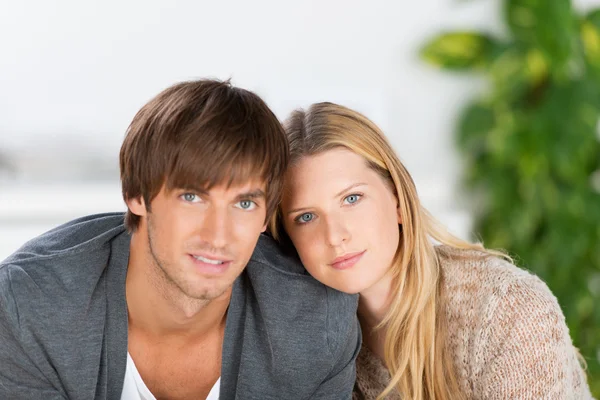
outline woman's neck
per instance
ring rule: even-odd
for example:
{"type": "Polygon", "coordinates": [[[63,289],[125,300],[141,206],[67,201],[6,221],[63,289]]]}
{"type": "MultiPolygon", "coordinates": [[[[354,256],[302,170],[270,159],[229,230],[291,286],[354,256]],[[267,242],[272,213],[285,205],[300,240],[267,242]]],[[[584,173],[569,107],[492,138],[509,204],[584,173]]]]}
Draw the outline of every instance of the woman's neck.
{"type": "Polygon", "coordinates": [[[363,336],[363,342],[379,359],[384,360],[385,348],[385,328],[375,329],[384,319],[389,309],[391,299],[392,281],[390,274],[386,274],[375,284],[360,293],[358,308],[358,316],[363,336]]]}

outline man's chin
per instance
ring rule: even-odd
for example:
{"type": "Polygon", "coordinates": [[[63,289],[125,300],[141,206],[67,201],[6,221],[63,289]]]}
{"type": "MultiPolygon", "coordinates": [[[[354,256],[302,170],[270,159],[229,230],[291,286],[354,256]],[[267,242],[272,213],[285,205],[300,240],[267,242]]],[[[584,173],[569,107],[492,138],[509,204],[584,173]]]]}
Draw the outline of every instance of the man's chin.
{"type": "Polygon", "coordinates": [[[230,292],[231,284],[230,286],[217,288],[213,287],[214,288],[205,288],[193,290],[188,290],[186,294],[187,296],[196,300],[211,301],[220,299],[228,297],[230,292]]]}

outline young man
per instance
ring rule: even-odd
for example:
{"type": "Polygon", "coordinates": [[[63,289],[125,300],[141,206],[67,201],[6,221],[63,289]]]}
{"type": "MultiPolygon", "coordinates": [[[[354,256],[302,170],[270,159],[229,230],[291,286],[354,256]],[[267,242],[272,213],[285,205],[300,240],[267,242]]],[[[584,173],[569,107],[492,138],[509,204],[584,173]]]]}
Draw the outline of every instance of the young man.
{"type": "Polygon", "coordinates": [[[284,257],[270,238],[261,234],[278,201],[288,153],[286,137],[275,116],[257,95],[222,82],[203,80],[178,84],[162,92],[139,111],[129,128],[120,153],[121,178],[128,214],[104,214],[81,218],[57,228],[29,242],[0,265],[0,399],[306,399],[350,399],[354,383],[354,361],[360,345],[360,333],[355,318],[357,299],[320,285],[293,259],[284,257]]]}

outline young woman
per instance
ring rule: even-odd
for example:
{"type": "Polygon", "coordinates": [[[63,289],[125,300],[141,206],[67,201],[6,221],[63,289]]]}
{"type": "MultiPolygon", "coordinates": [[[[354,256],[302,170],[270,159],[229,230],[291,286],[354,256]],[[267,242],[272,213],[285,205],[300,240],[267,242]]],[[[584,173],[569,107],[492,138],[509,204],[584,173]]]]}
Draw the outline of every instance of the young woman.
{"type": "Polygon", "coordinates": [[[270,226],[272,234],[284,244],[293,245],[308,272],[324,284],[347,293],[359,293],[358,317],[362,328],[364,343],[357,362],[357,377],[354,399],[591,399],[578,351],[573,347],[563,315],[556,299],[540,279],[514,266],[508,256],[459,239],[451,235],[433,219],[421,205],[413,181],[378,127],[364,116],[345,107],[329,103],[318,103],[303,111],[295,111],[285,124],[290,143],[291,166],[287,172],[282,203],[270,226]]]}

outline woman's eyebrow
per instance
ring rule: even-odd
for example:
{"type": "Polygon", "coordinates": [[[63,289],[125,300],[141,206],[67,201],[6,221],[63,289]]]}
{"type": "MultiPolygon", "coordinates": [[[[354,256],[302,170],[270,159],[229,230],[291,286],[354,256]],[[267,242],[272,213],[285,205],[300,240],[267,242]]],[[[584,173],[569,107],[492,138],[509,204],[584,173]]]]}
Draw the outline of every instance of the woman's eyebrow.
{"type": "MultiPolygon", "coordinates": [[[[366,183],[361,182],[357,183],[354,183],[345,188],[333,196],[335,198],[340,196],[344,193],[354,188],[362,186],[367,186],[368,184],[366,183]]],[[[288,215],[293,214],[299,212],[306,211],[310,209],[310,207],[303,207],[299,208],[296,208],[291,210],[286,213],[288,215]]]]}
{"type": "Polygon", "coordinates": [[[364,183],[360,182],[362,183],[356,183],[352,184],[344,189],[337,193],[334,197],[338,197],[340,196],[351,189],[361,186],[366,186],[367,184],[368,183],[364,183]]]}
{"type": "Polygon", "coordinates": [[[303,207],[305,208],[299,208],[293,209],[287,212],[286,214],[289,215],[294,213],[303,211],[308,210],[310,209],[307,207],[303,207]]]}

